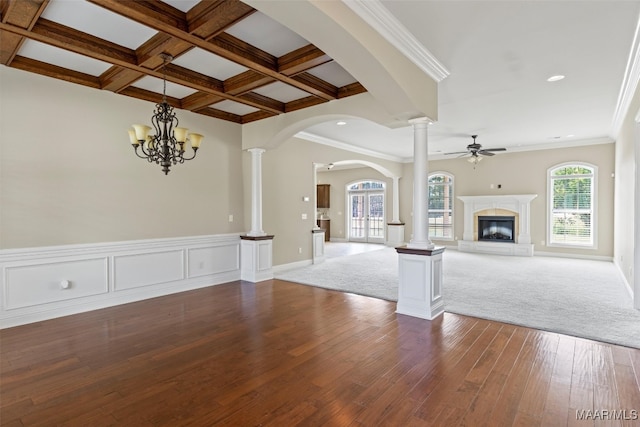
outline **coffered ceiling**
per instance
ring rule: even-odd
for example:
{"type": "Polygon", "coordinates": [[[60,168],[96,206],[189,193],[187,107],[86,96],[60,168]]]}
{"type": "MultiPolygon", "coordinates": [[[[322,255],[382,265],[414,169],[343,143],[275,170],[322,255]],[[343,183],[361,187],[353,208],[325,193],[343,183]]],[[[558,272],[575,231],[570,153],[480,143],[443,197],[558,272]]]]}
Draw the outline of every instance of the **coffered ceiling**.
{"type": "Polygon", "coordinates": [[[128,1],[106,0],[0,0],[0,62],[4,65],[91,87],[154,102],[162,100],[163,78],[166,72],[168,102],[175,107],[237,123],[246,123],[364,92],[365,88],[320,49],[255,9],[238,0],[204,0],[128,1]],[[169,54],[174,60],[163,66],[162,54],[169,54]]]}
{"type": "MultiPolygon", "coordinates": [[[[0,62],[7,66],[153,102],[161,100],[163,69],[162,52],[175,57],[166,68],[168,101],[175,107],[241,124],[248,123],[366,92],[365,77],[343,60],[342,66],[330,57],[328,43],[341,43],[329,37],[316,38],[300,24],[295,32],[278,22],[286,22],[272,12],[274,8],[288,9],[306,0],[261,1],[257,0],[176,0],[154,1],[106,0],[0,0],[0,62]]],[[[449,72],[438,84],[438,120],[429,129],[429,148],[432,158],[445,157],[444,153],[464,150],[475,133],[484,148],[506,147],[508,152],[613,141],[630,94],[635,90],[640,72],[640,43],[637,32],[640,0],[545,1],[451,0],[326,0],[368,6],[382,13],[366,23],[382,34],[391,27],[403,46],[424,48],[449,72]],[[549,76],[563,74],[564,80],[547,82],[549,76]]],[[[341,127],[334,121],[313,126],[301,134],[304,138],[394,160],[409,161],[412,156],[412,129],[408,126],[391,129],[359,118],[345,117],[341,127]]],[[[315,22],[311,16],[305,22],[315,22]]]]}

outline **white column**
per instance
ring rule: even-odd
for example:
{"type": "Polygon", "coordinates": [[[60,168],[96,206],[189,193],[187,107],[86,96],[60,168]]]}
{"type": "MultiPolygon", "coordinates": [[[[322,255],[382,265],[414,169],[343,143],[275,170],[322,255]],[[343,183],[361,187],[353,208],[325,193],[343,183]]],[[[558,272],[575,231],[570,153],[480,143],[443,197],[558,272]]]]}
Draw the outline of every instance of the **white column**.
{"type": "Polygon", "coordinates": [[[400,223],[399,216],[399,181],[400,177],[395,176],[392,177],[393,181],[393,198],[392,219],[391,223],[400,223]]]}
{"type": "Polygon", "coordinates": [[[413,119],[409,121],[413,126],[414,132],[414,175],[413,198],[413,237],[407,247],[419,249],[433,249],[434,245],[429,238],[428,231],[428,126],[430,121],[427,117],[413,119]]]}
{"type": "Polygon", "coordinates": [[[263,149],[257,148],[253,148],[248,150],[251,154],[252,158],[251,196],[251,230],[246,234],[249,236],[265,236],[266,234],[262,228],[262,181],[261,162],[262,154],[266,151],[263,149]]]}
{"type": "Polygon", "coordinates": [[[313,213],[314,223],[312,229],[315,230],[320,229],[318,224],[318,220],[317,193],[317,169],[323,164],[316,163],[312,163],[313,171],[313,198],[314,202],[313,209],[313,213]]]}

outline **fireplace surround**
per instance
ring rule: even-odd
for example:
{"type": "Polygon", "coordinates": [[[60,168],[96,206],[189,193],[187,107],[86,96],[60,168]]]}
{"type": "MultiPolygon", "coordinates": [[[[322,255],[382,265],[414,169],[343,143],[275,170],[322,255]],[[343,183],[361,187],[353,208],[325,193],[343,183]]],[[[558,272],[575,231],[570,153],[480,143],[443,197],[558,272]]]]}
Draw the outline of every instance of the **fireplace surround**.
{"type": "MultiPolygon", "coordinates": [[[[473,196],[457,196],[464,204],[464,222],[463,239],[458,241],[458,250],[466,252],[475,252],[499,254],[506,255],[533,256],[534,246],[531,241],[530,228],[530,205],[532,200],[536,198],[537,194],[525,194],[523,195],[495,195],[473,196]],[[511,240],[494,237],[485,239],[479,238],[480,228],[479,222],[480,217],[508,217],[513,218],[513,225],[511,235],[511,240]]],[[[499,225],[505,226],[506,222],[499,225]]],[[[491,227],[488,232],[491,234],[491,227]]]]}

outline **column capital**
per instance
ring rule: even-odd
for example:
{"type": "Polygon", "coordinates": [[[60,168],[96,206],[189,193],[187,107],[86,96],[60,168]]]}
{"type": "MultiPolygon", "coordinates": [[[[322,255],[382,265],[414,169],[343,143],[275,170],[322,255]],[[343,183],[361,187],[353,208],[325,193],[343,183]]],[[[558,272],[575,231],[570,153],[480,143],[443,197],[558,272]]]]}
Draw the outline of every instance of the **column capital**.
{"type": "Polygon", "coordinates": [[[251,149],[247,149],[247,151],[252,153],[253,154],[261,154],[265,152],[266,150],[262,148],[249,148],[251,149]]]}
{"type": "Polygon", "coordinates": [[[412,125],[418,125],[422,124],[424,125],[428,125],[434,122],[434,120],[433,120],[428,117],[424,116],[425,117],[419,117],[411,119],[408,120],[408,123],[412,125]]]}

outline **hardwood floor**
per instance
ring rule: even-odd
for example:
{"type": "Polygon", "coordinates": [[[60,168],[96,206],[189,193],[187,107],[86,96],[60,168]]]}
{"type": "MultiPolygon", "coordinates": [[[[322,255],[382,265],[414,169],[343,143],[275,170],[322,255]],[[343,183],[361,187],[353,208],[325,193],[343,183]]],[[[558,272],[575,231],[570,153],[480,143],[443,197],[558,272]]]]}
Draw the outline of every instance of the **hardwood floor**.
{"type": "Polygon", "coordinates": [[[275,280],[255,284],[235,282],[0,331],[0,421],[3,426],[73,425],[84,426],[124,425],[128,426],[191,425],[253,426],[258,425],[291,426],[551,426],[640,425],[640,351],[526,328],[447,313],[432,322],[395,314],[395,303],[275,280]]]}

